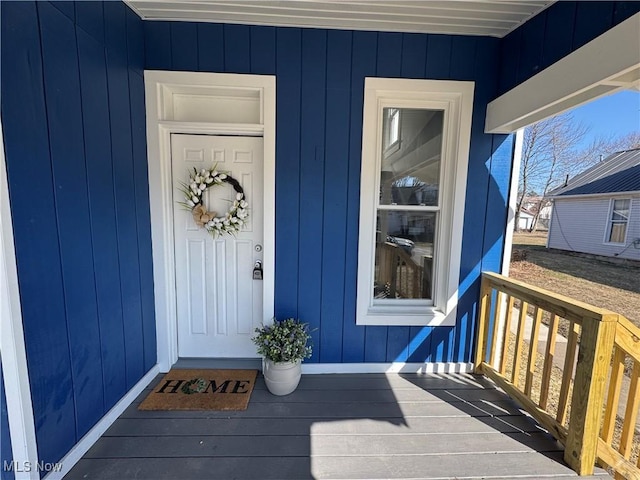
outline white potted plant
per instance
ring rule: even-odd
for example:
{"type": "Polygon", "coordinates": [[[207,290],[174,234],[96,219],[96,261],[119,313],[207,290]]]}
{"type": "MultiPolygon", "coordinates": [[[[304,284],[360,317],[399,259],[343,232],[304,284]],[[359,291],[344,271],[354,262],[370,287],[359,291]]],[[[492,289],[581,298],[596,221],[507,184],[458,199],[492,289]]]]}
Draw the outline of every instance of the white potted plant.
{"type": "Polygon", "coordinates": [[[307,324],[302,323],[295,319],[291,318],[280,321],[276,320],[271,324],[255,329],[255,335],[252,339],[257,347],[257,352],[264,357],[263,364],[263,373],[268,390],[275,395],[287,395],[293,392],[297,387],[301,377],[301,361],[311,356],[312,348],[308,343],[310,337],[307,324]]]}

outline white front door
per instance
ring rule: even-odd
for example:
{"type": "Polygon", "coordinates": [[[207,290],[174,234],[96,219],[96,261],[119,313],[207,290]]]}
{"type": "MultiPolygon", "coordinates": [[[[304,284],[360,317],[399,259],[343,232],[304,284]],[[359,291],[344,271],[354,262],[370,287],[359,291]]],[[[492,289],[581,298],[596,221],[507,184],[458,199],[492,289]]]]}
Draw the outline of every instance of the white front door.
{"type": "MultiPolygon", "coordinates": [[[[190,171],[216,166],[217,170],[228,174],[239,182],[243,189],[249,206],[248,223],[236,237],[226,234],[215,238],[195,222],[190,211],[177,203],[183,199],[177,187],[174,191],[174,220],[178,353],[179,357],[231,357],[240,358],[257,357],[255,347],[251,341],[254,328],[261,325],[263,296],[262,281],[253,279],[254,262],[262,260],[263,224],[263,139],[258,137],[171,134],[173,186],[188,180],[190,171]]],[[[208,187],[203,197],[204,205],[222,217],[237,194],[229,183],[208,187]]]]}

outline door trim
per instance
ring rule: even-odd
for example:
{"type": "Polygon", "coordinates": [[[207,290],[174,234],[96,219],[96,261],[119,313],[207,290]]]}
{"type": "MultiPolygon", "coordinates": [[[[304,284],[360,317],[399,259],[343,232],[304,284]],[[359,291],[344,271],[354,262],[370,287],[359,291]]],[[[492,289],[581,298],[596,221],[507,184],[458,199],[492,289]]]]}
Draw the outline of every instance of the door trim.
{"type": "Polygon", "coordinates": [[[264,143],[264,187],[263,206],[264,210],[263,301],[263,322],[272,320],[274,313],[275,246],[275,131],[276,127],[275,76],[187,72],[153,71],[144,70],[145,87],[149,192],[153,254],[153,266],[158,368],[162,372],[167,372],[178,359],[173,220],[173,185],[171,171],[170,135],[174,133],[193,134],[262,136],[264,143]],[[172,114],[172,100],[175,93],[182,95],[191,90],[199,96],[219,97],[226,92],[231,99],[239,90],[253,92],[260,97],[260,117],[256,123],[212,123],[197,121],[174,121],[172,114]]]}

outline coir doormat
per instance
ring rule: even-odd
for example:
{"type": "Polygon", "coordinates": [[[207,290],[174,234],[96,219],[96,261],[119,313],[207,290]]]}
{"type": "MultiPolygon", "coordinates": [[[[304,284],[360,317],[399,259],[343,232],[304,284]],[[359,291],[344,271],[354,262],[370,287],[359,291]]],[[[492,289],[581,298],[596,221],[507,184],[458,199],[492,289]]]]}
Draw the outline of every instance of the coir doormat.
{"type": "Polygon", "coordinates": [[[223,411],[246,410],[256,380],[257,370],[251,370],[173,369],[168,372],[139,406],[138,410],[214,410],[223,411]]]}

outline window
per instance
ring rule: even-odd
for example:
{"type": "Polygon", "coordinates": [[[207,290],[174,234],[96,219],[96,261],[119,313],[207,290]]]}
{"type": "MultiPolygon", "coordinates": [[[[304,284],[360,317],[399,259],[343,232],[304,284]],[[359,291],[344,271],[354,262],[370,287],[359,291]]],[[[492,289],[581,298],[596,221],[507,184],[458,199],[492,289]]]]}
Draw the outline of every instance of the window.
{"type": "Polygon", "coordinates": [[[455,321],[462,237],[462,226],[470,135],[473,82],[366,78],[365,83],[358,280],[357,323],[365,325],[454,325],[455,321]]]}
{"type": "Polygon", "coordinates": [[[625,242],[631,202],[630,199],[614,199],[612,202],[611,212],[606,240],[609,243],[624,244],[625,242]]]}

